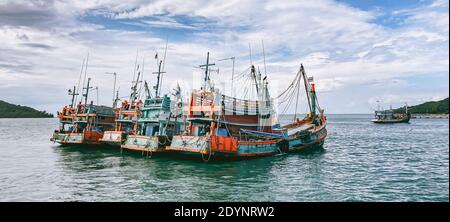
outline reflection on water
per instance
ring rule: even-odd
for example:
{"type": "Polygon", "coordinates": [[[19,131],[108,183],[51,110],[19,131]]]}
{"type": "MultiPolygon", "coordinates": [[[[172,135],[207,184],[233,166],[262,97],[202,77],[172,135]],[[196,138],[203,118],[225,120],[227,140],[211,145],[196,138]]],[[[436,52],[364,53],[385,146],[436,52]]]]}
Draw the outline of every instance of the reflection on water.
{"type": "Polygon", "coordinates": [[[217,161],[204,163],[200,157],[188,159],[174,156],[153,156],[149,158],[139,152],[124,151],[121,155],[120,148],[61,146],[48,142],[52,131],[57,125],[57,119],[0,119],[0,188],[0,200],[7,201],[448,201],[449,192],[448,188],[448,153],[449,141],[448,120],[432,120],[428,119],[412,120],[410,124],[386,125],[378,125],[370,123],[371,115],[337,115],[329,117],[328,129],[330,133],[322,149],[299,153],[287,154],[241,161],[217,161]]]}

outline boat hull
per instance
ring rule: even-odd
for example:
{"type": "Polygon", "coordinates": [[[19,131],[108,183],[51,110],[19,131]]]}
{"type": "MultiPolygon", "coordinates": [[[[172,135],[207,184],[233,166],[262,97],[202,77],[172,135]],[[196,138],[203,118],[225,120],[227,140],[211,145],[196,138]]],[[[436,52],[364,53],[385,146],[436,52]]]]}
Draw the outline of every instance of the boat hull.
{"type": "Polygon", "coordinates": [[[409,123],[410,119],[411,118],[407,118],[403,119],[399,119],[387,120],[373,119],[372,122],[374,123],[381,124],[385,124],[402,123],[409,123]]]}
{"type": "Polygon", "coordinates": [[[325,125],[306,137],[302,136],[292,136],[287,138],[274,140],[244,141],[238,141],[237,138],[227,137],[211,136],[213,137],[183,136],[174,136],[171,145],[166,148],[166,150],[184,155],[200,155],[204,158],[219,158],[236,159],[262,157],[277,155],[281,153],[296,152],[318,148],[323,146],[327,133],[325,125]],[[236,141],[236,145],[232,143],[236,141]]]}
{"type": "Polygon", "coordinates": [[[59,141],[55,141],[62,145],[99,145],[101,144],[100,139],[103,135],[103,132],[86,132],[84,133],[66,133],[63,139],[59,141]]]}
{"type": "Polygon", "coordinates": [[[100,140],[101,143],[107,145],[119,147],[121,146],[124,135],[124,132],[120,131],[105,131],[102,138],[100,140]]]}
{"type": "Polygon", "coordinates": [[[169,139],[165,136],[148,136],[132,135],[128,135],[125,141],[121,146],[122,149],[145,152],[150,152],[159,153],[164,152],[166,151],[165,147],[170,144],[169,143],[169,139]]]}

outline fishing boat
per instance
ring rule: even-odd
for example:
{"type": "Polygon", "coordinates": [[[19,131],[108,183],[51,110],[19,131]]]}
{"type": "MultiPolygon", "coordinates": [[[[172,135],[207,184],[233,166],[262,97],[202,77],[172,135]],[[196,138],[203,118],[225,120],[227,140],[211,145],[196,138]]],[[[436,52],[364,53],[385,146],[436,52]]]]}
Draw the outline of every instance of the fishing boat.
{"type": "Polygon", "coordinates": [[[374,119],[372,119],[373,124],[374,123],[409,123],[410,117],[411,119],[411,115],[408,111],[408,107],[409,106],[405,105],[405,112],[403,113],[395,113],[392,107],[388,110],[381,110],[379,109],[375,111],[374,119]]]}
{"type": "MultiPolygon", "coordinates": [[[[124,142],[121,146],[122,149],[138,151],[145,152],[149,155],[155,153],[160,153],[165,151],[165,147],[170,144],[172,137],[182,132],[183,127],[183,123],[181,91],[180,87],[178,86],[173,95],[176,97],[175,101],[172,101],[168,94],[161,96],[161,88],[162,80],[161,76],[164,72],[164,68],[163,59],[158,61],[158,71],[153,73],[157,75],[156,85],[153,87],[155,91],[155,96],[152,95],[146,81],[144,81],[145,84],[146,98],[141,109],[141,115],[137,122],[137,129],[135,134],[129,134],[124,142]]],[[[157,56],[154,57],[158,59],[157,56]]]]}
{"type": "Polygon", "coordinates": [[[73,128],[73,116],[71,116],[75,113],[74,102],[75,96],[79,94],[76,93],[76,86],[74,86],[73,92],[70,88],[69,91],[69,95],[72,95],[72,102],[69,106],[64,106],[61,111],[57,111],[57,115],[59,122],[59,128],[55,130],[50,141],[60,143],[65,137],[68,133],[72,132],[73,128]]]}
{"type": "Polygon", "coordinates": [[[88,61],[89,55],[88,56],[85,60],[84,58],[81,68],[78,86],[78,89],[75,85],[73,88],[68,90],[68,94],[72,97],[71,102],[69,106],[65,106],[61,109],[62,110],[57,112],[57,116],[59,121],[59,128],[55,130],[50,140],[54,143],[56,142],[59,143],[64,140],[67,135],[73,131],[74,124],[73,123],[73,115],[76,111],[75,104],[78,94],[79,86],[83,72],[86,74],[87,65],[88,61]]]}
{"type": "Polygon", "coordinates": [[[105,106],[94,105],[92,100],[88,105],[87,100],[89,94],[90,84],[90,78],[88,78],[87,84],[86,91],[83,95],[85,99],[84,104],[80,101],[77,105],[75,109],[73,114],[71,114],[72,118],[73,127],[71,132],[67,133],[63,139],[57,142],[63,145],[71,144],[84,145],[93,145],[100,144],[100,139],[103,137],[104,131],[110,130],[114,128],[114,120],[115,116],[113,108],[105,106]]]}
{"type": "Polygon", "coordinates": [[[251,64],[250,75],[256,87],[258,100],[244,100],[222,94],[219,89],[212,86],[209,73],[209,66],[214,65],[209,63],[209,52],[205,65],[199,66],[205,68],[204,86],[198,91],[192,92],[186,112],[188,125],[186,132],[182,135],[174,136],[170,145],[165,150],[187,155],[200,155],[204,161],[208,161],[212,158],[238,158],[268,156],[302,150],[312,147],[319,147],[323,144],[327,134],[326,127],[326,118],[318,105],[314,84],[310,84],[302,64],[293,82],[279,97],[286,97],[293,98],[293,94],[298,96],[302,78],[303,78],[310,111],[306,117],[300,120],[294,117],[294,121],[289,124],[282,126],[277,122],[277,116],[274,110],[273,101],[269,94],[267,75],[263,78],[260,72],[257,73],[255,67],[251,64]]]}
{"type": "MultiPolygon", "coordinates": [[[[102,138],[99,140],[103,143],[108,145],[120,147],[121,145],[126,139],[128,135],[133,135],[137,133],[137,128],[138,120],[141,115],[142,100],[138,99],[139,96],[138,91],[138,84],[142,81],[139,81],[141,74],[140,67],[135,65],[135,69],[138,73],[135,81],[133,75],[133,82],[132,80],[131,94],[129,100],[125,100],[121,101],[121,106],[114,109],[115,115],[115,126],[114,130],[110,131],[105,131],[102,138]]],[[[115,103],[119,99],[115,98],[113,107],[116,107],[115,103]]]]}

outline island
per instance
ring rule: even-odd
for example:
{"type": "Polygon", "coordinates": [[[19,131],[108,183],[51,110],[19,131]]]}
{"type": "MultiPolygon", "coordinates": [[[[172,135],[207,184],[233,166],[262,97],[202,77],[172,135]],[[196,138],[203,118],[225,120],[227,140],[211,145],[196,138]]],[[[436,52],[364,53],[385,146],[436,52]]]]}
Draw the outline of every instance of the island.
{"type": "MultiPolygon", "coordinates": [[[[444,99],[439,101],[432,101],[413,106],[408,106],[408,112],[412,113],[412,118],[448,118],[449,114],[449,99],[448,97],[444,99]]],[[[405,111],[405,110],[404,106],[400,108],[394,110],[395,113],[400,113],[405,111]]]]}
{"type": "Polygon", "coordinates": [[[0,118],[50,118],[54,117],[52,113],[48,113],[45,111],[40,111],[30,107],[26,106],[17,105],[13,104],[0,100],[0,118]]]}

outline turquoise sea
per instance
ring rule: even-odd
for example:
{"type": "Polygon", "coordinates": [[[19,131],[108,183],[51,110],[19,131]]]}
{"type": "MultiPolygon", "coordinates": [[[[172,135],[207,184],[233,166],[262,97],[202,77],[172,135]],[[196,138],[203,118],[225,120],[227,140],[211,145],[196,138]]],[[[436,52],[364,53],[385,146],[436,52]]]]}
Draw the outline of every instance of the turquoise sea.
{"type": "Polygon", "coordinates": [[[138,152],[128,152],[120,153],[120,149],[77,147],[61,147],[48,141],[53,131],[58,125],[57,119],[0,119],[0,201],[444,201],[449,202],[449,119],[412,119],[410,124],[378,125],[370,122],[372,115],[360,115],[328,115],[328,126],[329,134],[322,149],[306,153],[296,153],[243,161],[215,162],[204,163],[201,159],[186,159],[178,157],[144,157],[138,152]]]}

